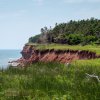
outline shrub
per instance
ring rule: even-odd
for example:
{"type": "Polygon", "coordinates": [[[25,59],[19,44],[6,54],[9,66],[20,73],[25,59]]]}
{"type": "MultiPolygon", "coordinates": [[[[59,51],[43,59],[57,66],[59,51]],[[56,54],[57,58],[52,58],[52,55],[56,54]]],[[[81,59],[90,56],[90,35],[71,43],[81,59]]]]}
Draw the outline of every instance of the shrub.
{"type": "Polygon", "coordinates": [[[68,44],[72,45],[76,45],[81,43],[82,39],[81,35],[79,34],[70,34],[68,37],[68,44]]]}
{"type": "Polygon", "coordinates": [[[83,39],[83,44],[85,45],[95,42],[97,40],[95,36],[89,35],[90,36],[85,36],[83,39]]]}

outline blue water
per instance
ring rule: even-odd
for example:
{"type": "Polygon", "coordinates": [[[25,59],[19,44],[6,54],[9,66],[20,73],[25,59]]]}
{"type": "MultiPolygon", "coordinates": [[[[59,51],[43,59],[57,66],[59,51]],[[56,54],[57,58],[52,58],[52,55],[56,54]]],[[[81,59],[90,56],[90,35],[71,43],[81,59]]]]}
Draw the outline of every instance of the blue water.
{"type": "Polygon", "coordinates": [[[8,66],[8,62],[14,60],[15,60],[21,57],[21,53],[20,55],[21,50],[0,50],[0,68],[6,68],[8,66]]]}

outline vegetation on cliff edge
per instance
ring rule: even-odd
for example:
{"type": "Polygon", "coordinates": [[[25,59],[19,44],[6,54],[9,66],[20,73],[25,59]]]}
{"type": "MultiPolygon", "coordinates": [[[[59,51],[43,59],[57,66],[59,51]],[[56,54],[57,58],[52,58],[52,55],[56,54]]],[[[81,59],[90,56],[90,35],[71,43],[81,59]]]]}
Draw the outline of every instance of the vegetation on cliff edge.
{"type": "Polygon", "coordinates": [[[87,45],[83,46],[79,45],[73,45],[59,44],[38,44],[30,43],[25,44],[28,46],[33,46],[33,49],[35,46],[36,49],[43,50],[48,49],[52,49],[59,50],[57,49],[62,50],[68,50],[66,49],[75,50],[86,50],[94,52],[98,55],[100,55],[100,45],[87,45]]]}

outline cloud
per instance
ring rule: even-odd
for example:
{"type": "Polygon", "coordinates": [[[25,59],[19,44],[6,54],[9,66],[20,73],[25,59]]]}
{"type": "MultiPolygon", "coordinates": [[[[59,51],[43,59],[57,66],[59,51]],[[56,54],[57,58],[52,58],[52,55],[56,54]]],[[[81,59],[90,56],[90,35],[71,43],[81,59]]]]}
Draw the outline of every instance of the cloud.
{"type": "Polygon", "coordinates": [[[100,19],[98,18],[100,18],[100,14],[99,11],[100,13],[100,8],[98,9],[94,9],[90,10],[92,9],[85,9],[87,8],[79,10],[78,10],[74,12],[73,12],[71,16],[73,17],[69,19],[76,19],[77,20],[91,18],[92,17],[100,19]]]}
{"type": "Polygon", "coordinates": [[[83,2],[88,3],[100,3],[100,0],[64,0],[65,3],[85,3],[83,2]]]}
{"type": "Polygon", "coordinates": [[[20,10],[18,11],[12,12],[8,12],[0,13],[0,19],[2,19],[10,17],[19,17],[23,16],[26,12],[26,10],[20,10]]]}
{"type": "Polygon", "coordinates": [[[65,3],[80,3],[84,1],[85,0],[64,0],[65,3]]]}
{"type": "Polygon", "coordinates": [[[35,4],[39,5],[43,5],[44,1],[45,0],[32,0],[35,4]]]}

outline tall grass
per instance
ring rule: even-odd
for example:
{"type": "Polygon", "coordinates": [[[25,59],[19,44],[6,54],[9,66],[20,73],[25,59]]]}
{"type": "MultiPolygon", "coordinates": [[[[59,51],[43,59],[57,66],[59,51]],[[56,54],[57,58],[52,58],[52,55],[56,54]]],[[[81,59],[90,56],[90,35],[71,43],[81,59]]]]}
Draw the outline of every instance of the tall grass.
{"type": "Polygon", "coordinates": [[[69,65],[66,65],[58,63],[35,63],[32,65],[28,66],[24,68],[18,67],[20,68],[9,67],[8,69],[4,70],[0,70],[0,100],[100,100],[100,83],[96,83],[96,82],[92,80],[88,80],[85,73],[92,74],[94,74],[100,76],[100,59],[95,59],[97,60],[91,60],[83,61],[85,60],[77,61],[76,61],[69,65]]]}

